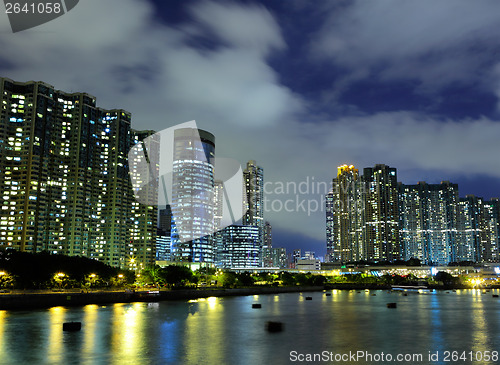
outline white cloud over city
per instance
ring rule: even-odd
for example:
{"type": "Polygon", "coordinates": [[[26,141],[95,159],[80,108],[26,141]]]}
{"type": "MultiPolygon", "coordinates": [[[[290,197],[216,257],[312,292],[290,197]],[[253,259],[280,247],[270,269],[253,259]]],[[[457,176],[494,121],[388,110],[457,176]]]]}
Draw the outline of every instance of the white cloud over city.
{"type": "MultiPolygon", "coordinates": [[[[412,184],[428,175],[437,182],[466,174],[485,174],[500,178],[499,144],[500,122],[486,118],[445,119],[419,112],[403,110],[370,114],[364,113],[334,118],[316,112],[316,103],[281,82],[279,70],[268,61],[273,54],[280,54],[295,45],[288,43],[277,15],[261,4],[201,1],[188,4],[189,19],[179,24],[171,25],[160,22],[148,0],[86,0],[61,18],[29,31],[12,34],[5,14],[0,15],[0,75],[19,81],[42,80],[64,91],[87,92],[96,96],[98,105],[107,108],[123,108],[133,113],[133,127],[137,129],[162,129],[194,119],[200,127],[215,133],[218,156],[237,158],[243,164],[253,158],[264,167],[266,181],[302,181],[308,176],[320,181],[330,181],[336,173],[336,166],[345,163],[354,164],[360,169],[379,163],[385,163],[398,168],[401,180],[412,184]],[[214,41],[209,47],[202,44],[207,38],[214,41]]],[[[376,73],[378,78],[417,78],[424,93],[441,88],[448,83],[477,82],[481,87],[500,94],[498,68],[492,60],[491,45],[500,16],[497,2],[442,2],[438,4],[388,1],[372,2],[357,1],[343,8],[331,8],[318,28],[304,56],[310,67],[324,67],[325,63],[345,70],[345,74],[331,90],[333,95],[354,80],[376,73]]],[[[320,242],[324,236],[324,221],[322,211],[307,217],[302,213],[270,212],[267,217],[275,227],[304,235],[320,242]]]]}

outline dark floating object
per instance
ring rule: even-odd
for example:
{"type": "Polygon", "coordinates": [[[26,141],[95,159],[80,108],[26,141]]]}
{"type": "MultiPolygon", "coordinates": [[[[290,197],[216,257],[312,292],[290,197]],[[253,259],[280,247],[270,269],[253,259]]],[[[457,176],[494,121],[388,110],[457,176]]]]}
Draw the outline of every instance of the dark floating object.
{"type": "Polygon", "coordinates": [[[312,300],[312,297],[305,297],[305,300],[312,300]]]}
{"type": "Polygon", "coordinates": [[[493,294],[492,296],[493,298],[497,298],[500,296],[497,294],[493,294]]]}
{"type": "Polygon", "coordinates": [[[279,332],[283,331],[284,326],[282,322],[280,322],[268,321],[266,324],[267,331],[275,333],[275,332],[279,332]]]}
{"type": "Polygon", "coordinates": [[[252,308],[261,308],[262,306],[262,305],[258,303],[254,303],[253,305],[252,303],[252,308]]]}
{"type": "Polygon", "coordinates": [[[404,296],[408,296],[408,294],[406,293],[401,294],[404,296]]]}
{"type": "Polygon", "coordinates": [[[387,308],[397,308],[397,303],[387,303],[387,308]]]}
{"type": "Polygon", "coordinates": [[[327,296],[331,296],[333,294],[329,293],[324,294],[327,296]]]}
{"type": "Polygon", "coordinates": [[[63,331],[77,331],[81,330],[81,322],[67,322],[63,323],[63,331]]]}
{"type": "Polygon", "coordinates": [[[371,294],[371,296],[376,296],[376,294],[371,294]]]}

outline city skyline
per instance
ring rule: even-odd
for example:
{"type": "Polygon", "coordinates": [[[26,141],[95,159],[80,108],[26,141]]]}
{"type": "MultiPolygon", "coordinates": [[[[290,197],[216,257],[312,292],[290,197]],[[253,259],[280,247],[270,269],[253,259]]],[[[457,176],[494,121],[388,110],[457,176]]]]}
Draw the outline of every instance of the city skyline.
{"type": "MultiPolygon", "coordinates": [[[[372,166],[381,163],[397,167],[400,180],[412,185],[423,179],[432,185],[447,179],[460,185],[461,191],[488,199],[499,195],[500,169],[498,158],[498,70],[495,50],[498,45],[495,29],[500,17],[499,4],[488,2],[445,2],[431,7],[425,2],[395,6],[394,2],[316,2],[312,4],[296,0],[285,6],[279,1],[221,2],[204,1],[138,2],[129,0],[101,2],[90,0],[80,4],[64,16],[29,31],[12,34],[5,14],[1,26],[0,45],[7,50],[0,58],[0,75],[19,81],[42,80],[62,90],[88,92],[95,95],[105,109],[124,108],[132,113],[136,129],[159,130],[194,119],[201,129],[209,130],[222,142],[218,154],[235,158],[242,164],[253,158],[263,166],[268,182],[300,182],[313,177],[318,181],[329,182],[338,165],[372,166]],[[126,24],[110,24],[109,13],[131,21],[126,24]],[[84,19],[96,19],[93,27],[84,19]]],[[[289,248],[302,247],[324,253],[323,212],[270,212],[265,215],[273,226],[274,244],[289,248]]],[[[282,195],[269,198],[285,200],[294,197],[282,195]]]]}

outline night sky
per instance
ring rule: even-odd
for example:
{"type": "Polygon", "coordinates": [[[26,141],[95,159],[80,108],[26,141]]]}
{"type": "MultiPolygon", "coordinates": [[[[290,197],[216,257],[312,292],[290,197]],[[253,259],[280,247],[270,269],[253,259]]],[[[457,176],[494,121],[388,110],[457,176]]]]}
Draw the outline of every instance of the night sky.
{"type": "MultiPolygon", "coordinates": [[[[0,17],[0,75],[19,81],[38,80],[47,82],[64,91],[87,92],[96,96],[98,105],[105,108],[122,108],[133,112],[133,128],[161,130],[191,120],[215,134],[217,157],[233,157],[243,163],[254,158],[263,167],[270,191],[281,183],[311,181],[330,182],[340,164],[352,164],[361,170],[380,162],[398,168],[398,180],[408,184],[424,181],[435,183],[446,180],[459,184],[460,195],[473,194],[487,198],[500,196],[499,123],[500,70],[498,25],[500,21],[500,1],[414,1],[388,0],[366,1],[212,1],[82,0],[71,12],[39,27],[13,34],[3,11],[0,17]]],[[[300,209],[296,212],[268,211],[265,218],[273,225],[274,246],[316,251],[321,256],[326,251],[324,210],[308,214],[300,209]]],[[[322,195],[307,190],[298,198],[324,205],[322,195]]],[[[296,199],[295,195],[274,193],[267,196],[270,201],[296,199]]]]}

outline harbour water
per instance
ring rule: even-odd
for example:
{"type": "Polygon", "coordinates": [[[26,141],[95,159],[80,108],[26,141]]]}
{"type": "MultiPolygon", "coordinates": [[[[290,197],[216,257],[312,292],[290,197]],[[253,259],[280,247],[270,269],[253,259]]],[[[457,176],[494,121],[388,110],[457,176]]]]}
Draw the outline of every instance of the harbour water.
{"type": "Polygon", "coordinates": [[[0,311],[0,364],[240,364],[338,363],[353,364],[390,363],[395,364],[477,364],[498,363],[494,351],[500,351],[500,299],[492,297],[499,291],[463,290],[444,292],[413,291],[404,296],[402,292],[329,290],[322,292],[197,299],[197,300],[101,305],[69,308],[61,307],[30,311],[0,311]],[[69,321],[82,321],[82,330],[75,332],[63,332],[62,324],[69,321]],[[266,329],[266,321],[278,321],[284,324],[283,332],[269,333],[266,329]],[[397,309],[387,308],[389,302],[397,302],[397,309]],[[263,304],[260,309],[251,308],[254,303],[263,304]],[[408,356],[422,355],[409,361],[408,356]],[[364,356],[352,358],[353,353],[364,356]]]}

